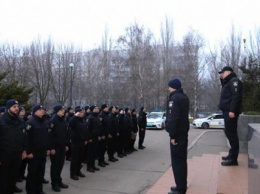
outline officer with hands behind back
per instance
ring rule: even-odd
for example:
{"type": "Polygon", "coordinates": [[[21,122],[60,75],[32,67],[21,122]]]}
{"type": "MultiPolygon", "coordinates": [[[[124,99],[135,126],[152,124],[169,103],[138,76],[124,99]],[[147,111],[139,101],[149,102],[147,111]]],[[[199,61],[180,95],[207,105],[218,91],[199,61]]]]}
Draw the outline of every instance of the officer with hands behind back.
{"type": "Polygon", "coordinates": [[[167,104],[166,121],[166,130],[169,134],[170,140],[171,160],[173,173],[176,185],[176,187],[171,187],[169,194],[185,194],[187,189],[187,154],[188,140],[189,122],[188,118],[189,112],[189,98],[184,93],[179,79],[174,79],[168,82],[169,90],[169,95],[167,104]]]}
{"type": "Polygon", "coordinates": [[[227,66],[225,66],[219,73],[222,87],[219,105],[219,109],[222,110],[224,119],[225,127],[224,131],[227,138],[231,147],[227,156],[223,156],[222,159],[223,160],[221,164],[224,166],[234,166],[238,165],[237,158],[238,158],[239,150],[239,141],[237,131],[237,123],[239,116],[241,108],[242,100],[242,83],[238,78],[231,67],[227,66]]]}

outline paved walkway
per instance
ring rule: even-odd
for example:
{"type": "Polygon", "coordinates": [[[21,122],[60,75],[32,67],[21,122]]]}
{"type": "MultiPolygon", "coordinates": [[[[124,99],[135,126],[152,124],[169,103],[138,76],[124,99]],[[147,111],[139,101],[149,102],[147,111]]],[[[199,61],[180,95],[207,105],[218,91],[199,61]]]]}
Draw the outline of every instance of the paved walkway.
{"type": "MultiPolygon", "coordinates": [[[[221,166],[221,156],[228,154],[220,150],[223,148],[216,149],[217,146],[223,143],[223,135],[217,131],[213,131],[204,134],[200,137],[193,144],[200,153],[207,152],[207,154],[203,154],[200,156],[196,155],[196,153],[188,159],[188,187],[187,194],[248,194],[248,177],[247,158],[247,154],[240,154],[238,160],[240,166],[235,166],[229,167],[221,166]],[[205,149],[202,147],[206,145],[205,142],[209,142],[205,149]],[[219,141],[217,144],[215,140],[219,141]],[[215,143],[211,143],[214,141],[215,143]]],[[[175,186],[174,181],[172,170],[170,167],[161,178],[150,188],[146,194],[167,194],[169,191],[171,186],[175,186]]],[[[226,151],[229,149],[225,146],[226,151]]]]}
{"type": "MultiPolygon", "coordinates": [[[[247,187],[248,180],[247,173],[248,175],[247,160],[247,154],[240,154],[238,161],[240,166],[229,167],[225,167],[220,165],[221,159],[221,155],[226,155],[220,152],[220,155],[214,155],[206,154],[201,157],[194,157],[188,160],[188,187],[187,194],[248,194],[248,185],[247,187]]],[[[151,188],[146,194],[166,194],[169,192],[169,188],[173,185],[174,181],[171,167],[165,173],[151,188]]]]}

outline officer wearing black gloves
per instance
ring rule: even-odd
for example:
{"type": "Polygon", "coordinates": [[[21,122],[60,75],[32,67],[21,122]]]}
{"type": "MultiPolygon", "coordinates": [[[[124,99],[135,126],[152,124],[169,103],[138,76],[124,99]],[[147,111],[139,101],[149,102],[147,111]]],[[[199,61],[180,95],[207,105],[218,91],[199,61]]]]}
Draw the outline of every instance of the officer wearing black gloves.
{"type": "Polygon", "coordinates": [[[63,106],[61,105],[57,105],[52,109],[54,110],[54,114],[50,120],[49,122],[50,130],[51,152],[50,150],[51,169],[50,173],[51,175],[51,179],[52,189],[57,192],[61,192],[61,188],[68,188],[68,185],[67,185],[62,182],[61,173],[64,165],[65,155],[65,154],[68,149],[69,140],[68,127],[67,123],[64,116],[65,114],[65,110],[63,106]]]}
{"type": "Polygon", "coordinates": [[[84,113],[83,109],[79,108],[75,108],[75,115],[70,118],[69,123],[69,124],[71,128],[71,139],[72,149],[71,158],[70,171],[70,175],[71,179],[75,180],[79,180],[79,177],[85,177],[85,175],[80,171],[82,162],[84,161],[85,147],[87,143],[87,126],[85,120],[83,119],[84,113]]]}
{"type": "Polygon", "coordinates": [[[21,130],[23,126],[23,121],[18,117],[19,107],[18,100],[12,99],[7,101],[6,106],[6,110],[0,118],[0,192],[6,194],[11,194],[15,192],[21,192],[23,191],[15,186],[18,176],[22,159],[26,158],[25,146],[24,141],[24,128],[21,130]]]}
{"type": "Polygon", "coordinates": [[[222,161],[223,160],[221,164],[224,166],[234,166],[238,165],[237,158],[238,158],[239,150],[239,141],[237,131],[237,123],[239,116],[241,108],[242,100],[242,84],[241,82],[233,71],[232,67],[226,66],[220,71],[219,71],[222,88],[221,93],[219,105],[219,109],[222,110],[225,124],[225,128],[224,130],[227,138],[231,147],[227,156],[222,157],[222,161]]]}
{"type": "Polygon", "coordinates": [[[46,155],[50,155],[50,146],[49,131],[50,133],[48,122],[44,117],[45,113],[45,109],[41,105],[37,105],[33,107],[32,113],[33,115],[31,119],[26,122],[27,143],[26,144],[27,148],[28,168],[28,173],[26,181],[26,188],[27,194],[32,194],[39,193],[44,194],[43,189],[42,181],[44,177],[46,160],[46,155]]]}
{"type": "Polygon", "coordinates": [[[176,187],[171,187],[171,191],[167,194],[185,194],[187,187],[187,153],[188,141],[189,121],[188,117],[189,113],[189,98],[184,93],[179,79],[174,79],[168,82],[169,89],[168,89],[170,93],[168,99],[167,105],[166,120],[166,130],[169,134],[170,138],[170,142],[171,158],[172,168],[176,185],[176,187]]]}

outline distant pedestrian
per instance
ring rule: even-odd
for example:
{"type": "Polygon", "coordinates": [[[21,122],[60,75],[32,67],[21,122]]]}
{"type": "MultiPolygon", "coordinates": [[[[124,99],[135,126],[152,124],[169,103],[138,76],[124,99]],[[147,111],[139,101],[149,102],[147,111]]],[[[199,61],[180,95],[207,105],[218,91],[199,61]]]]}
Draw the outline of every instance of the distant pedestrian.
{"type": "Polygon", "coordinates": [[[145,137],[146,130],[147,120],[147,115],[145,107],[141,107],[140,110],[138,117],[139,134],[139,137],[138,148],[142,150],[145,149],[145,145],[144,147],[143,144],[145,137]]]}

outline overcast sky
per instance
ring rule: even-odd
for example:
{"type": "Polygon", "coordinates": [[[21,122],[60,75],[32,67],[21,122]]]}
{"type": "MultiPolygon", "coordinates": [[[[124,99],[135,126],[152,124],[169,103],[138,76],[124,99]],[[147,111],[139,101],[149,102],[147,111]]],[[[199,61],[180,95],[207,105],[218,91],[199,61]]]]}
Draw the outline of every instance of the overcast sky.
{"type": "Polygon", "coordinates": [[[106,27],[108,28],[109,34],[114,40],[125,32],[125,28],[136,22],[146,28],[151,29],[155,36],[159,37],[161,23],[165,21],[166,15],[174,21],[174,32],[176,40],[180,40],[190,27],[199,32],[204,37],[206,41],[216,44],[221,40],[226,39],[230,34],[232,23],[237,31],[241,31],[246,38],[250,31],[253,32],[260,27],[260,21],[259,0],[0,0],[0,42],[6,41],[17,43],[29,43],[39,36],[43,39],[50,35],[55,42],[71,42],[77,45],[81,45],[85,48],[91,48],[100,44],[106,27]]]}

